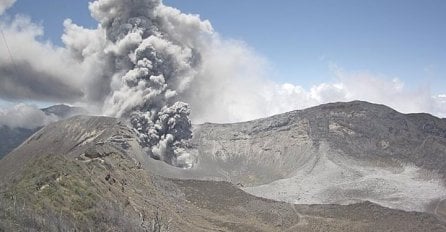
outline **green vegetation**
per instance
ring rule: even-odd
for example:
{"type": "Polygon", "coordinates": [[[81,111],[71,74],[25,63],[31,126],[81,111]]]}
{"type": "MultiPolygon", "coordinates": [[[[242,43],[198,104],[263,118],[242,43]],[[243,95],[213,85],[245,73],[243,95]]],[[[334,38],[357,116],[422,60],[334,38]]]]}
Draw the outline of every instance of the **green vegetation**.
{"type": "Polygon", "coordinates": [[[15,231],[25,230],[50,231],[65,231],[74,230],[87,231],[92,228],[96,230],[113,230],[117,228],[129,231],[134,231],[136,227],[145,224],[140,230],[145,231],[168,231],[168,224],[156,206],[141,206],[131,202],[131,198],[141,198],[141,193],[151,193],[148,189],[142,190],[140,194],[124,191],[128,184],[124,176],[131,176],[138,186],[144,186],[145,178],[140,176],[131,161],[117,154],[112,154],[106,162],[78,160],[72,160],[60,155],[44,155],[32,162],[25,165],[21,176],[17,176],[0,196],[0,230],[15,231]],[[144,219],[136,211],[140,212],[144,209],[144,219]]]}
{"type": "MultiPolygon", "coordinates": [[[[38,216],[42,217],[50,212],[58,214],[59,220],[63,218],[74,218],[80,222],[88,222],[91,217],[95,214],[95,207],[100,197],[90,178],[82,178],[78,175],[85,173],[85,168],[75,162],[68,160],[62,156],[46,155],[25,166],[23,176],[17,177],[18,181],[7,189],[3,196],[3,204],[7,200],[12,201],[12,206],[22,205],[22,208],[13,207],[14,213],[9,215],[21,215],[16,211],[31,212],[36,215],[36,220],[39,221],[38,216]]],[[[17,222],[21,219],[15,218],[5,218],[6,220],[17,222]]]]}

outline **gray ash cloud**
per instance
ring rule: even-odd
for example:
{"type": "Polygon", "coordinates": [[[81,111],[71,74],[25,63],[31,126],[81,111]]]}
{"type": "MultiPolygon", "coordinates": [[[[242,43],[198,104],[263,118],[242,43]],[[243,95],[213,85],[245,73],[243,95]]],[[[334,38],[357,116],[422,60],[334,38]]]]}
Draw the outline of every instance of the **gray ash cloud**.
{"type": "Polygon", "coordinates": [[[139,134],[142,144],[148,147],[148,153],[153,157],[179,167],[190,167],[194,160],[185,150],[185,142],[192,137],[189,104],[182,101],[181,95],[188,90],[200,64],[200,49],[193,45],[201,42],[198,34],[212,34],[212,27],[207,23],[194,16],[184,15],[175,9],[164,6],[159,0],[99,0],[90,4],[90,9],[93,17],[99,21],[102,28],[105,32],[106,40],[103,57],[108,61],[107,67],[112,66],[114,71],[111,82],[111,90],[106,99],[103,109],[106,115],[128,118],[131,124],[139,134]]]}

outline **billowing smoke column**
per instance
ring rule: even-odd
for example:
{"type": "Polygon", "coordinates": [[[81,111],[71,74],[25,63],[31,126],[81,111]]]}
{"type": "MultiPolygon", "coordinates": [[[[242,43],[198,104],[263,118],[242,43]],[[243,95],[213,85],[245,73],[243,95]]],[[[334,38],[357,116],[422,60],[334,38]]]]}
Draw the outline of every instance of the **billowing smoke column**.
{"type": "Polygon", "coordinates": [[[196,74],[196,69],[200,62],[200,54],[197,49],[200,33],[210,35],[213,29],[208,22],[200,21],[198,17],[183,15],[177,10],[165,6],[158,0],[100,0],[90,4],[91,13],[100,23],[106,34],[106,42],[104,52],[105,59],[109,62],[108,67],[114,68],[111,84],[111,92],[105,101],[104,108],[105,114],[118,117],[128,118],[131,124],[138,133],[142,144],[147,147],[150,156],[179,167],[189,167],[193,164],[192,157],[185,151],[186,141],[192,137],[190,114],[190,108],[188,104],[180,101],[179,96],[186,90],[196,74]]]}

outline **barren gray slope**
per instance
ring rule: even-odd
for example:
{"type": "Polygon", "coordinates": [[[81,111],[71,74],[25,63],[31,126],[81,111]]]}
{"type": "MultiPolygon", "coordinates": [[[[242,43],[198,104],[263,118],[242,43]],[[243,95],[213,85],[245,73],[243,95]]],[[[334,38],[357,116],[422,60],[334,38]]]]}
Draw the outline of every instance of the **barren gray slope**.
{"type": "Polygon", "coordinates": [[[145,158],[141,156],[135,134],[116,119],[100,117],[77,117],[45,127],[20,147],[0,162],[1,187],[0,230],[12,231],[25,230],[55,231],[62,230],[81,230],[144,231],[159,227],[165,231],[227,231],[374,231],[445,231],[446,225],[431,215],[423,213],[412,213],[388,209],[369,203],[356,204],[347,206],[329,205],[295,205],[257,198],[247,194],[228,183],[208,181],[184,180],[175,180],[158,177],[142,163],[145,158]]]}
{"type": "Polygon", "coordinates": [[[402,114],[388,107],[364,102],[357,101],[346,103],[333,103],[274,116],[268,118],[235,124],[205,124],[196,126],[194,131],[193,144],[197,149],[199,162],[205,166],[212,165],[217,167],[217,171],[226,175],[228,179],[248,185],[255,185],[268,183],[274,180],[289,177],[303,165],[314,157],[320,154],[321,144],[327,144],[329,154],[338,154],[345,157],[384,165],[395,163],[412,163],[424,169],[439,172],[443,177],[446,172],[446,121],[427,114],[402,114]]]}
{"type": "Polygon", "coordinates": [[[389,207],[411,211],[436,212],[444,204],[437,204],[446,198],[445,176],[446,152],[446,121],[427,114],[401,114],[385,106],[356,101],[357,102],[327,104],[300,111],[296,111],[250,122],[231,124],[205,124],[196,127],[194,131],[194,144],[198,152],[199,166],[210,167],[233,183],[240,183],[246,191],[261,197],[301,204],[326,204],[333,203],[346,204],[368,200],[389,207]]]}

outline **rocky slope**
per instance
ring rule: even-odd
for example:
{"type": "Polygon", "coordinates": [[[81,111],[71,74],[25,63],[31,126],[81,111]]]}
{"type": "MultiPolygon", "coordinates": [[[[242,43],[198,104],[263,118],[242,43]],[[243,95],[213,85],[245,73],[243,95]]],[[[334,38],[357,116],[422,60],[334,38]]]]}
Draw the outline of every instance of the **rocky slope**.
{"type": "MultiPolygon", "coordinates": [[[[79,116],[52,124],[39,131],[6,157],[0,161],[0,230],[43,230],[47,231],[70,230],[188,231],[445,231],[445,203],[440,199],[430,202],[430,210],[419,210],[425,212],[411,212],[383,207],[370,202],[363,196],[347,205],[336,197],[336,202],[319,202],[324,204],[294,204],[265,199],[250,195],[240,189],[257,194],[254,188],[267,188],[287,179],[303,181],[306,190],[313,189],[311,179],[301,180],[305,176],[337,177],[339,182],[355,176],[357,181],[378,169],[400,177],[410,167],[425,175],[405,177],[411,180],[416,179],[417,183],[439,186],[444,182],[445,121],[428,115],[403,115],[383,106],[360,102],[331,104],[244,123],[219,125],[207,124],[196,126],[189,151],[197,156],[197,163],[192,169],[186,170],[171,167],[164,163],[148,158],[138,143],[137,136],[124,123],[112,118],[79,116]],[[344,175],[333,175],[330,170],[336,174],[348,170],[352,171],[344,175]],[[349,170],[351,164],[357,165],[349,170]]],[[[340,194],[332,196],[357,197],[356,192],[349,189],[351,195],[340,194]]],[[[416,201],[425,199],[421,194],[416,201]]],[[[275,199],[275,194],[265,196],[275,199]]],[[[292,194],[279,200],[287,200],[292,194]]]]}
{"type": "Polygon", "coordinates": [[[299,167],[320,154],[324,150],[330,155],[340,155],[346,158],[383,165],[403,163],[413,164],[424,169],[437,172],[443,177],[446,173],[446,120],[437,118],[427,114],[402,114],[388,107],[364,102],[357,101],[346,103],[332,103],[299,111],[295,111],[263,119],[240,123],[230,124],[207,124],[195,126],[193,142],[198,152],[199,161],[207,166],[216,163],[230,180],[241,182],[246,185],[256,185],[291,176],[299,167]]]}
{"type": "Polygon", "coordinates": [[[387,207],[411,211],[432,212],[437,211],[439,203],[446,199],[445,175],[446,169],[446,121],[427,114],[401,114],[385,106],[356,101],[348,103],[336,103],[323,105],[300,111],[296,111],[254,121],[232,124],[205,124],[196,127],[194,131],[194,142],[201,166],[211,167],[226,180],[245,186],[244,190],[255,195],[272,199],[303,204],[346,204],[356,202],[371,201],[387,207]]]}

